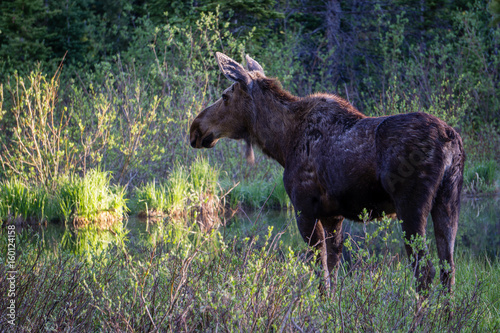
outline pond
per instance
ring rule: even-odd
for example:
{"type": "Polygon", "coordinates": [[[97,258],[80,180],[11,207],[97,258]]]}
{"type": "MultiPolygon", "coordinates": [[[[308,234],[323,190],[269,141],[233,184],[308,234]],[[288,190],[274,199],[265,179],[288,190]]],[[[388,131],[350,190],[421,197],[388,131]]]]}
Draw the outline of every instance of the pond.
{"type": "MultiPolygon", "coordinates": [[[[487,255],[490,259],[500,255],[500,195],[491,197],[465,198],[462,202],[458,233],[456,243],[456,252],[465,251],[476,256],[487,255]]],[[[219,230],[228,238],[243,238],[258,235],[263,239],[268,232],[268,227],[272,227],[274,235],[281,233],[280,238],[283,246],[289,246],[293,249],[303,249],[305,245],[296,226],[293,210],[268,210],[263,212],[257,211],[238,214],[228,221],[226,227],[219,230]]],[[[153,235],[155,229],[159,227],[155,224],[147,225],[145,221],[130,217],[126,227],[130,230],[129,235],[130,243],[135,244],[153,235]]],[[[347,220],[343,223],[343,232],[359,242],[364,238],[364,231],[371,232],[378,227],[372,222],[365,226],[361,223],[357,223],[347,220]]],[[[398,225],[397,230],[393,238],[400,241],[391,245],[391,250],[404,252],[401,229],[398,225]]],[[[434,246],[434,239],[432,223],[430,217],[427,228],[428,238],[432,246],[434,246]]],[[[344,250],[344,256],[348,255],[344,250]]]]}
{"type": "MultiPolygon", "coordinates": [[[[483,197],[465,198],[462,201],[458,232],[455,247],[457,252],[465,251],[475,256],[487,255],[490,259],[500,255],[500,196],[483,197]]],[[[257,232],[263,235],[267,232],[267,226],[273,226],[274,234],[285,229],[285,233],[281,237],[282,242],[294,248],[301,247],[303,242],[295,222],[292,211],[268,211],[257,217],[259,212],[243,216],[237,216],[227,228],[229,234],[246,235],[257,232]]],[[[363,240],[365,232],[371,233],[378,227],[373,223],[369,223],[365,226],[361,223],[345,220],[343,226],[344,237],[350,236],[359,243],[363,240]]],[[[404,252],[401,227],[397,226],[397,230],[393,238],[401,241],[391,246],[391,250],[404,252]]],[[[431,247],[435,247],[434,238],[434,232],[431,218],[429,218],[427,229],[427,237],[430,241],[431,247]]]]}
{"type": "MultiPolygon", "coordinates": [[[[491,197],[465,198],[462,202],[458,233],[456,243],[456,252],[465,251],[475,256],[487,255],[490,259],[500,255],[500,195],[491,197]]],[[[227,221],[226,227],[221,227],[220,231],[226,239],[241,239],[258,235],[262,241],[268,233],[268,228],[272,227],[272,235],[280,234],[281,246],[289,247],[297,251],[305,248],[305,244],[302,239],[296,225],[293,210],[266,210],[268,211],[241,212],[227,221]]],[[[160,236],[161,223],[148,223],[144,220],[133,217],[124,222],[124,227],[127,247],[132,251],[136,248],[154,244],[160,236]]],[[[343,226],[345,237],[351,236],[353,240],[362,243],[365,232],[372,233],[377,227],[376,223],[369,223],[365,225],[346,220],[343,226]]],[[[66,235],[64,226],[49,224],[47,228],[39,229],[38,233],[48,246],[65,240],[66,235]]],[[[104,249],[111,243],[116,234],[105,232],[100,232],[98,237],[92,234],[88,234],[82,243],[84,247],[77,252],[83,252],[89,246],[98,245],[104,249]]],[[[390,250],[403,254],[404,250],[400,226],[395,225],[395,233],[391,238],[395,240],[390,245],[390,250]]],[[[432,222],[430,218],[427,228],[428,238],[432,247],[434,243],[432,222]]],[[[375,244],[378,249],[388,245],[380,241],[380,244],[375,244]]],[[[344,256],[348,257],[350,253],[344,252],[344,256]]]]}

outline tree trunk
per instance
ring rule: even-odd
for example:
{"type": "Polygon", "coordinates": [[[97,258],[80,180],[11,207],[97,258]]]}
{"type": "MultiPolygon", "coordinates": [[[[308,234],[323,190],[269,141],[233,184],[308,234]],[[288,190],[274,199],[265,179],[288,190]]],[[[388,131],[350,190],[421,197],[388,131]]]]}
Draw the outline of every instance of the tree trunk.
{"type": "Polygon", "coordinates": [[[326,13],[325,13],[327,48],[328,48],[329,56],[326,65],[328,69],[327,74],[333,85],[336,86],[341,76],[339,66],[342,61],[341,56],[342,50],[340,34],[340,25],[341,11],[340,2],[337,0],[326,0],[326,13]]]}
{"type": "Polygon", "coordinates": [[[339,42],[338,38],[340,30],[340,25],[341,11],[340,2],[337,0],[328,0],[326,3],[326,34],[328,45],[329,50],[339,46],[339,42]]]}

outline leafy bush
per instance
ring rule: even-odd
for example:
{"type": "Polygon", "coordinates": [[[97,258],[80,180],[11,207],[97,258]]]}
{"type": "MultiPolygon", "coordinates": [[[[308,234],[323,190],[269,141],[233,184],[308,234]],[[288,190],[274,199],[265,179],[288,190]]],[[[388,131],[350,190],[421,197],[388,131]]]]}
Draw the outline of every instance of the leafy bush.
{"type": "MultiPolygon", "coordinates": [[[[324,329],[330,331],[342,329],[355,332],[371,330],[392,331],[422,330],[428,332],[457,331],[493,331],[499,328],[497,299],[499,266],[498,260],[486,262],[466,255],[457,255],[457,281],[474,281],[470,283],[457,283],[454,297],[443,296],[440,284],[432,286],[425,300],[415,294],[413,274],[405,260],[388,252],[374,253],[371,245],[385,238],[390,242],[392,238],[391,231],[395,226],[386,222],[379,224],[365,241],[350,240],[354,252],[352,264],[341,266],[336,293],[330,297],[321,296],[318,290],[319,280],[315,272],[317,268],[303,249],[291,249],[280,242],[281,233],[273,234],[271,227],[259,236],[226,239],[217,231],[208,234],[200,232],[195,226],[189,227],[171,223],[157,226],[158,237],[153,245],[136,247],[134,253],[123,248],[125,238],[105,248],[88,246],[82,256],[70,254],[61,246],[49,255],[23,235],[16,236],[24,245],[18,253],[18,274],[24,278],[16,280],[17,328],[23,331],[32,331],[38,328],[98,330],[149,331],[155,329],[163,331],[203,331],[221,329],[228,331],[252,328],[253,331],[280,330],[287,331],[324,329]]],[[[0,323],[3,330],[7,330],[6,312],[1,312],[0,323]]],[[[8,281],[2,279],[0,286],[6,290],[8,281]]],[[[5,245],[7,237],[0,237],[0,247],[5,245]]],[[[6,265],[0,265],[1,274],[6,274],[6,265]]],[[[0,306],[6,306],[7,298],[2,298],[0,306]]]]}

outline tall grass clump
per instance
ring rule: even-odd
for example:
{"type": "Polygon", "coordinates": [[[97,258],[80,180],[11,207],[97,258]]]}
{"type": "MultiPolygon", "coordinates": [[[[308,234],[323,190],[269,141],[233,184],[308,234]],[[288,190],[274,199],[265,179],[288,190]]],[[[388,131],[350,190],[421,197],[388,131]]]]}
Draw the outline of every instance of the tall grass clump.
{"type": "Polygon", "coordinates": [[[61,221],[77,227],[81,227],[92,223],[107,229],[114,221],[122,219],[123,215],[127,210],[125,195],[125,188],[110,184],[110,173],[91,169],[84,176],[70,175],[60,176],[51,181],[53,188],[48,188],[39,184],[33,184],[15,177],[0,182],[0,219],[9,223],[24,224],[42,223],[48,221],[61,221]]]}
{"type": "Polygon", "coordinates": [[[178,164],[174,167],[165,183],[156,184],[156,181],[146,183],[146,184],[135,189],[134,208],[140,217],[165,216],[169,216],[171,220],[182,222],[187,222],[191,219],[199,223],[204,229],[208,230],[220,223],[219,213],[224,209],[221,203],[221,190],[218,183],[219,179],[219,173],[217,168],[211,166],[207,160],[202,158],[198,158],[188,167],[178,164]]]}
{"type": "Polygon", "coordinates": [[[474,162],[466,163],[466,167],[464,173],[464,188],[466,193],[474,195],[476,194],[492,192],[498,190],[497,177],[497,173],[498,165],[495,160],[489,160],[482,162],[474,162]]]}
{"type": "Polygon", "coordinates": [[[221,189],[218,182],[219,178],[219,172],[216,167],[212,167],[207,159],[203,158],[197,158],[190,168],[189,177],[191,185],[190,193],[191,209],[191,213],[193,217],[203,230],[209,230],[220,225],[221,221],[221,214],[223,214],[224,206],[221,195],[221,189]]]}
{"type": "Polygon", "coordinates": [[[167,182],[166,189],[167,187],[167,194],[168,210],[171,215],[179,218],[184,217],[187,212],[189,204],[188,200],[192,192],[190,191],[192,183],[190,183],[189,178],[189,173],[186,167],[178,164],[172,171],[169,176],[167,182]]]}
{"type": "Polygon", "coordinates": [[[46,222],[51,212],[48,191],[43,187],[34,186],[16,177],[0,182],[0,220],[5,223],[24,224],[36,224],[46,222]]]}
{"type": "Polygon", "coordinates": [[[61,177],[56,188],[54,201],[59,210],[59,216],[65,223],[69,222],[76,227],[81,227],[91,224],[95,224],[103,228],[107,228],[117,221],[122,219],[127,210],[125,195],[125,190],[123,187],[110,185],[110,176],[107,172],[91,169],[82,177],[74,175],[61,177]]]}
{"type": "Polygon", "coordinates": [[[197,158],[190,168],[189,176],[192,183],[192,187],[195,193],[200,195],[204,193],[216,193],[219,189],[218,187],[219,173],[216,167],[212,167],[207,159],[203,158],[197,158]]]}
{"type": "Polygon", "coordinates": [[[164,184],[159,183],[154,180],[142,186],[135,188],[133,202],[132,212],[137,213],[139,217],[162,217],[168,212],[168,198],[167,189],[164,184]]]}
{"type": "MultiPolygon", "coordinates": [[[[283,174],[281,170],[279,171],[275,169],[271,174],[270,179],[266,179],[262,175],[260,179],[247,179],[236,185],[228,195],[230,204],[233,206],[240,206],[255,209],[265,206],[267,208],[289,208],[291,205],[282,180],[283,174]]],[[[225,184],[225,187],[232,187],[235,185],[229,184],[225,184]]]]}

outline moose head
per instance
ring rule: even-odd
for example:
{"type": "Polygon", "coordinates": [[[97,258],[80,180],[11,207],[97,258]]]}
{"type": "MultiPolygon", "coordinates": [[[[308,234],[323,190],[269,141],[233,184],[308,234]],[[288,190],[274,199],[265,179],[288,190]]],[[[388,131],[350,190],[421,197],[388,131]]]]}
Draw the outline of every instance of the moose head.
{"type": "Polygon", "coordinates": [[[248,70],[240,64],[222,53],[216,52],[216,58],[219,66],[222,72],[233,84],[223,92],[222,96],[214,103],[203,110],[194,120],[190,129],[190,143],[193,148],[213,148],[220,138],[243,139],[247,143],[246,156],[248,162],[253,164],[254,156],[252,146],[252,127],[255,121],[256,109],[256,105],[252,96],[252,91],[256,83],[254,81],[260,77],[265,77],[263,69],[257,62],[247,55],[246,57],[248,70]]]}

